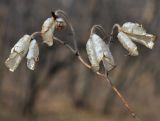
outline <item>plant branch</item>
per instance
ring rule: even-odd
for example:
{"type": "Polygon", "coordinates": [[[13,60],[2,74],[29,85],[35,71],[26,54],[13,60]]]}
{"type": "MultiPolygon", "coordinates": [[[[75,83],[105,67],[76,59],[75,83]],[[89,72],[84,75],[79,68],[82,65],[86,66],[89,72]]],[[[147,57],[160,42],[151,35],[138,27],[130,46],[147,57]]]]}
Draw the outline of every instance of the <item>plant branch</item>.
{"type": "Polygon", "coordinates": [[[105,80],[108,82],[112,89],[116,94],[122,102],[123,104],[131,115],[136,121],[140,121],[140,120],[134,111],[133,111],[124,97],[119,91],[116,87],[111,81],[108,77],[107,74],[105,74],[104,79],[105,80]]]}
{"type": "MultiPolygon", "coordinates": [[[[91,70],[92,70],[91,65],[90,65],[84,61],[84,60],[80,54],[78,50],[77,43],[77,41],[75,37],[75,32],[73,27],[71,23],[68,18],[68,17],[65,12],[61,10],[57,10],[56,13],[56,14],[60,14],[61,13],[64,17],[65,20],[70,27],[73,35],[74,47],[75,47],[74,49],[68,44],[56,37],[52,38],[56,40],[71,50],[72,53],[77,56],[80,61],[83,65],[91,70]]],[[[106,80],[108,82],[112,89],[120,99],[128,111],[136,121],[140,121],[140,120],[133,110],[130,107],[128,103],[121,93],[120,93],[116,87],[110,80],[108,77],[107,72],[106,74],[106,70],[105,69],[105,74],[104,74],[100,72],[96,72],[97,75],[104,78],[104,80],[106,80]]],[[[91,33],[94,33],[95,31],[95,29],[101,30],[99,31],[102,32],[103,35],[106,36],[105,31],[100,25],[94,25],[91,30],[91,33]]],[[[108,43],[110,44],[110,42],[113,38],[114,31],[115,27],[116,29],[117,27],[119,32],[121,28],[119,24],[114,24],[112,28],[111,35],[110,33],[110,38],[108,43]]]]}
{"type": "Polygon", "coordinates": [[[68,16],[67,15],[63,10],[56,10],[55,13],[57,15],[62,15],[65,20],[65,21],[69,26],[73,35],[72,34],[73,38],[74,48],[78,53],[78,51],[77,41],[75,35],[75,31],[68,16]]]}
{"type": "Polygon", "coordinates": [[[96,30],[94,29],[98,29],[103,35],[104,37],[106,35],[105,31],[102,27],[101,25],[93,25],[91,29],[91,34],[95,33],[96,30]]]}
{"type": "Polygon", "coordinates": [[[60,39],[54,36],[53,35],[53,39],[57,41],[65,46],[69,49],[70,49],[72,53],[76,54],[77,53],[76,50],[71,47],[71,46],[60,39]]]}
{"type": "Polygon", "coordinates": [[[41,32],[35,32],[31,34],[31,38],[33,39],[37,36],[41,34],[41,32]]]}
{"type": "Polygon", "coordinates": [[[114,24],[111,31],[109,41],[108,43],[110,44],[113,39],[114,31],[117,27],[118,31],[120,31],[121,28],[119,24],[114,24]]]}

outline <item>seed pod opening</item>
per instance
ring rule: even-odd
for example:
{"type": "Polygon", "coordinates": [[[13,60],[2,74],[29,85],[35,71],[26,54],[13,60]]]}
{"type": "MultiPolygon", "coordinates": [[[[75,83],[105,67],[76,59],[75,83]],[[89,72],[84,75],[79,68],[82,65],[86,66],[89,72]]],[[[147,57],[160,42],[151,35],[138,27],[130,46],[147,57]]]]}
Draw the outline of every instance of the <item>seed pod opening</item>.
{"type": "Polygon", "coordinates": [[[11,52],[8,58],[6,59],[5,64],[9,69],[9,70],[13,72],[18,66],[22,60],[23,58],[26,54],[28,50],[29,46],[29,45],[31,38],[29,35],[24,35],[14,46],[11,50],[11,52]]]}

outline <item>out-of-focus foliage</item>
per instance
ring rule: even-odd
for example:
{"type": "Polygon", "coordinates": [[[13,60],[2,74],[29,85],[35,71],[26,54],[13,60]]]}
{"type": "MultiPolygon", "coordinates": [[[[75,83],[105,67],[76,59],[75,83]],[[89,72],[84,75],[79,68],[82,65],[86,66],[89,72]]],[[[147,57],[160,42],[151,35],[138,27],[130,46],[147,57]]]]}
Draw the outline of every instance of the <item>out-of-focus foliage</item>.
{"type": "MultiPolygon", "coordinates": [[[[40,52],[38,65],[34,72],[27,69],[25,60],[23,60],[17,70],[13,73],[9,72],[4,63],[10,52],[10,50],[20,37],[27,33],[28,34],[41,29],[41,26],[46,19],[51,16],[51,10],[61,9],[67,12],[75,29],[78,41],[78,45],[83,57],[87,60],[87,55],[85,49],[85,45],[90,35],[90,29],[93,24],[101,24],[106,31],[110,34],[113,24],[118,23],[121,25],[128,21],[141,23],[148,33],[156,33],[158,36],[160,32],[160,12],[159,10],[160,0],[141,0],[137,1],[129,0],[83,0],[79,1],[73,0],[9,0],[1,0],[0,3],[0,65],[0,120],[5,121],[25,121],[30,115],[30,120],[46,121],[64,121],[68,120],[72,121],[95,121],[132,120],[128,115],[120,101],[119,101],[104,80],[98,77],[83,66],[69,50],[55,42],[55,46],[49,47],[41,42],[43,40],[39,37],[36,39],[40,46],[40,52]]],[[[140,45],[139,56],[137,57],[131,57],[125,56],[126,51],[119,44],[115,35],[114,40],[111,44],[111,50],[115,59],[116,64],[118,65],[110,75],[113,81],[118,88],[126,97],[136,112],[143,120],[148,121],[152,120],[159,121],[160,119],[159,113],[160,109],[160,85],[159,50],[160,41],[157,41],[153,50],[151,51],[140,45]]],[[[55,33],[61,39],[69,43],[72,38],[69,29],[67,28],[59,34],[55,33]]],[[[117,35],[116,30],[113,34],[117,35]]]]}

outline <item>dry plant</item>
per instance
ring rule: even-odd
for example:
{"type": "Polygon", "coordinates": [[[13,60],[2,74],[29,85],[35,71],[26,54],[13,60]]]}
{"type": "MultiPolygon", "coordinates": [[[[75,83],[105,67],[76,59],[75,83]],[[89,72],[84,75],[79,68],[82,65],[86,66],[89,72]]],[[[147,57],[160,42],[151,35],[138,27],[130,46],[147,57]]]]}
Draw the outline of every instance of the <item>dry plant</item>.
{"type": "Polygon", "coordinates": [[[49,18],[44,22],[42,26],[42,30],[39,32],[34,32],[33,34],[29,35],[24,35],[15,45],[11,50],[11,52],[8,59],[5,61],[5,65],[9,68],[9,70],[13,72],[18,66],[24,57],[26,56],[27,60],[27,67],[32,70],[36,69],[35,68],[36,63],[38,60],[39,52],[39,48],[37,43],[35,37],[40,35],[42,38],[44,43],[45,43],[49,46],[53,46],[55,40],[59,42],[63,45],[70,49],[73,54],[77,57],[84,66],[91,70],[92,70],[99,76],[103,79],[108,82],[112,89],[117,95],[124,105],[133,118],[137,121],[141,121],[140,120],[136,114],[131,108],[126,100],[118,90],[109,78],[109,72],[115,68],[116,66],[114,59],[110,50],[110,42],[113,41],[113,32],[116,27],[118,30],[117,38],[124,48],[129,52],[128,55],[133,56],[137,56],[139,55],[137,46],[134,42],[140,43],[148,48],[152,49],[154,45],[154,42],[156,38],[154,35],[146,33],[146,31],[142,26],[137,23],[128,22],[124,23],[121,27],[119,24],[114,24],[110,35],[108,39],[105,31],[102,26],[98,25],[94,25],[91,29],[90,36],[86,44],[86,49],[89,60],[91,64],[91,65],[87,63],[86,62],[82,57],[78,49],[77,42],[75,35],[75,32],[70,21],[70,20],[65,12],[61,10],[56,10],[58,11],[52,12],[52,17],[49,18]],[[74,47],[71,46],[54,35],[55,30],[61,31],[63,29],[67,27],[68,26],[69,27],[72,33],[74,47]],[[100,62],[104,63],[103,64],[104,69],[100,69],[100,62]],[[97,31],[101,33],[103,37],[101,37],[97,33],[97,31]]]}

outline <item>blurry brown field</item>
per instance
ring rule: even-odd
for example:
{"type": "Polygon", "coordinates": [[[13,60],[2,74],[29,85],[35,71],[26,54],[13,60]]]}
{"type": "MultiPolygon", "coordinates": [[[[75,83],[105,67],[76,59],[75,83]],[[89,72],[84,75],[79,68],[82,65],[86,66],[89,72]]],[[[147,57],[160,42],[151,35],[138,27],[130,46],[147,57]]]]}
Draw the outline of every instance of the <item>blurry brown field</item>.
{"type": "MultiPolygon", "coordinates": [[[[8,56],[11,48],[17,41],[20,37],[26,33],[30,34],[34,31],[40,30],[44,20],[50,16],[52,10],[61,9],[67,12],[70,17],[76,32],[79,47],[83,57],[87,60],[85,48],[85,44],[89,36],[91,26],[94,24],[101,24],[109,34],[113,24],[117,23],[122,24],[127,21],[136,22],[141,24],[151,33],[155,33],[158,37],[157,41],[153,50],[149,50],[141,46],[140,52],[140,56],[134,57],[125,56],[127,53],[117,41],[116,37],[111,45],[111,49],[116,62],[118,66],[111,74],[110,76],[113,82],[126,98],[134,110],[143,121],[159,121],[160,117],[159,113],[160,109],[160,80],[159,54],[160,12],[159,10],[160,0],[143,0],[139,1],[127,0],[91,0],[93,1],[85,0],[78,1],[70,0],[35,0],[31,1],[25,0],[1,0],[0,3],[0,83],[0,121],[26,121],[30,120],[37,121],[133,121],[121,102],[112,91],[109,85],[99,77],[84,67],[68,49],[60,45],[56,41],[54,46],[48,48],[45,44],[41,43],[41,38],[39,38],[40,48],[40,59],[34,72],[27,69],[25,59],[14,73],[9,72],[3,63],[8,56]]],[[[70,40],[70,34],[66,29],[67,33],[56,34],[63,40],[70,40]]]]}

